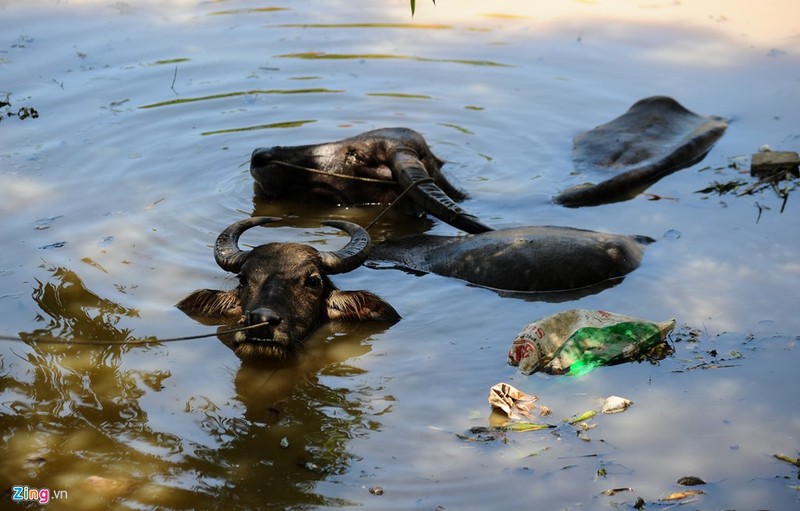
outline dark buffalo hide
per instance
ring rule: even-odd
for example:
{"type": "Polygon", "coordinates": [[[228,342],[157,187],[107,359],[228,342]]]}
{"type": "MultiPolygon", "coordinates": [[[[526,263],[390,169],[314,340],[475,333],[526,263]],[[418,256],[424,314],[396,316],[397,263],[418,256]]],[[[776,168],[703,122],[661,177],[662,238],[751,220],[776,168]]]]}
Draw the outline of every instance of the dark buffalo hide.
{"type": "Polygon", "coordinates": [[[671,97],[656,96],[640,100],[623,115],[574,138],[573,160],[576,170],[584,174],[595,175],[614,175],[597,184],[583,184],[567,189],[554,198],[555,203],[571,207],[587,206],[627,200],[634,197],[665,176],[701,161],[714,144],[725,132],[727,124],[724,119],[714,116],[701,116],[686,109],[671,97]]]}
{"type": "Polygon", "coordinates": [[[474,285],[493,289],[505,295],[549,301],[561,301],[595,293],[620,282],[624,276],[638,267],[642,259],[644,247],[655,240],[645,236],[610,234],[567,227],[539,226],[503,229],[473,235],[457,236],[415,235],[375,245],[366,265],[377,268],[391,267],[458,278],[474,285]]]}

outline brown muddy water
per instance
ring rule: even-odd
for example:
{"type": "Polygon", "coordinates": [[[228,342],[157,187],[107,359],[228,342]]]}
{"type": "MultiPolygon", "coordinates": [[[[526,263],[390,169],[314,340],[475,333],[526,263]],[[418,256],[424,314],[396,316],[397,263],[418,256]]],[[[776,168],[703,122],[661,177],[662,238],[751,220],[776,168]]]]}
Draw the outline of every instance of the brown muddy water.
{"type": "MultiPolygon", "coordinates": [[[[795,1],[665,1],[420,1],[412,20],[407,1],[146,1],[0,1],[0,99],[9,104],[0,108],[0,335],[26,338],[27,342],[0,341],[0,509],[38,508],[38,503],[14,501],[12,486],[49,490],[53,509],[298,509],[359,506],[366,509],[601,509],[664,508],[680,477],[698,476],[707,482],[684,509],[798,509],[798,468],[772,455],[798,456],[800,448],[800,298],[800,195],[790,193],[786,202],[772,189],[742,196],[696,191],[736,180],[748,182],[749,156],[765,143],[777,150],[800,150],[800,9],[795,1]],[[234,279],[215,266],[210,245],[223,227],[253,213],[284,216],[282,224],[248,233],[244,243],[294,239],[322,247],[340,247],[344,238],[318,222],[332,217],[368,222],[379,210],[254,201],[247,163],[254,147],[329,141],[386,126],[408,126],[424,134],[454,180],[472,195],[464,206],[495,226],[562,225],[655,237],[642,266],[616,287],[569,303],[532,302],[505,297],[443,277],[364,268],[333,278],[342,289],[368,289],[384,297],[404,316],[396,325],[324,326],[299,364],[278,370],[246,369],[218,339],[113,346],[103,342],[214,333],[172,307],[194,288],[233,286],[234,279]],[[634,201],[572,210],[554,205],[549,198],[568,186],[597,178],[572,173],[572,137],[625,112],[637,99],[668,94],[695,112],[728,117],[729,130],[701,163],[663,179],[634,201]],[[510,343],[526,322],[572,307],[597,308],[658,320],[676,318],[680,326],[670,339],[676,352],[660,362],[601,367],[582,377],[522,376],[505,362],[510,343]],[[468,430],[489,424],[488,389],[503,380],[539,397],[553,412],[551,423],[595,407],[610,394],[630,398],[635,404],[623,414],[596,417],[588,431],[567,425],[475,443],[468,430]],[[61,338],[61,344],[38,343],[41,335],[61,338]]],[[[456,234],[449,226],[389,215],[372,234],[377,239],[429,229],[436,234],[456,234]]]]}

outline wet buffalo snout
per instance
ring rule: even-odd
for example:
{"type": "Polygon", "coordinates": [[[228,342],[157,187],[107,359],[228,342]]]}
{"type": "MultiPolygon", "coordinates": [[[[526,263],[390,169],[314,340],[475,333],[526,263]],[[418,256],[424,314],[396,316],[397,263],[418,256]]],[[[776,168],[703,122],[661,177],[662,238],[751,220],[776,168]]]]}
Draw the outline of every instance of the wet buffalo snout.
{"type": "Polygon", "coordinates": [[[271,162],[272,160],[276,158],[276,152],[281,148],[258,148],[253,151],[251,158],[251,168],[256,168],[265,166],[271,162]]]}
{"type": "Polygon", "coordinates": [[[259,308],[246,312],[246,321],[249,326],[265,323],[272,327],[274,327],[280,324],[282,320],[282,318],[269,308],[259,308]]]}

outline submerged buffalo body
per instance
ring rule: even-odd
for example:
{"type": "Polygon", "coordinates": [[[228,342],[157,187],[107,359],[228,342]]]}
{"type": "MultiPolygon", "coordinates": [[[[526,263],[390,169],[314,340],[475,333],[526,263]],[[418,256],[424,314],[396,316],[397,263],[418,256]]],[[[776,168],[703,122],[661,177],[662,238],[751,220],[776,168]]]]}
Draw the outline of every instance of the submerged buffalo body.
{"type": "Polygon", "coordinates": [[[701,161],[727,129],[727,121],[717,116],[702,116],[688,110],[671,97],[657,96],[639,100],[623,115],[574,138],[573,160],[577,171],[589,175],[606,176],[604,181],[596,184],[583,184],[567,189],[553,199],[557,203],[569,207],[590,206],[631,199],[665,176],[701,161]]]}
{"type": "Polygon", "coordinates": [[[234,290],[225,291],[204,289],[193,292],[176,306],[189,315],[222,323],[238,323],[256,328],[237,332],[229,345],[241,359],[283,359],[298,352],[306,339],[324,320],[372,320],[393,321],[399,319],[398,313],[379,297],[367,291],[341,291],[334,286],[327,275],[351,271],[361,265],[367,257],[372,245],[368,234],[358,225],[342,221],[329,221],[324,224],[346,231],[352,237],[346,246],[335,252],[321,252],[307,245],[295,243],[268,243],[244,252],[238,246],[238,239],[244,231],[254,226],[278,220],[271,217],[255,217],[236,222],[223,231],[217,239],[214,252],[216,261],[222,269],[238,274],[239,284],[234,290]]]}
{"type": "Polygon", "coordinates": [[[419,235],[386,242],[375,246],[370,256],[371,266],[381,266],[378,262],[387,261],[407,270],[435,273],[460,279],[479,286],[507,292],[536,294],[561,293],[564,299],[587,293],[615,284],[640,265],[645,245],[655,241],[648,237],[610,234],[566,227],[542,226],[504,229],[485,233],[458,237],[419,235]]]}
{"type": "Polygon", "coordinates": [[[444,161],[434,156],[421,134],[406,128],[384,128],[363,133],[347,139],[320,144],[256,149],[252,154],[250,171],[255,181],[256,194],[265,198],[305,200],[318,200],[347,206],[392,203],[407,189],[407,194],[397,205],[407,213],[418,216],[426,212],[459,229],[472,233],[489,231],[493,229],[458,206],[456,202],[466,198],[466,194],[451,184],[441,170],[444,161]]]}

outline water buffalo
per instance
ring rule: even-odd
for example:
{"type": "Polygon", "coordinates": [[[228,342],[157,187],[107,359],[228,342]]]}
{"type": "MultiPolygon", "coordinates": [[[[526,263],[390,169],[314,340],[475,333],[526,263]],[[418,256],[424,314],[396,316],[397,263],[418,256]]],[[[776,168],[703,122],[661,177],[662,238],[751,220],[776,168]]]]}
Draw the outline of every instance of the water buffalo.
{"type": "Polygon", "coordinates": [[[485,232],[493,229],[455,204],[467,195],[450,183],[441,170],[444,163],[432,153],[422,135],[408,128],[384,128],[363,133],[347,139],[322,144],[283,147],[259,148],[252,153],[250,171],[254,179],[256,195],[271,199],[320,200],[347,206],[391,203],[407,189],[407,195],[400,200],[397,206],[407,213],[418,216],[426,212],[459,229],[472,233],[485,232]]]}
{"type": "Polygon", "coordinates": [[[577,136],[574,140],[573,159],[577,170],[588,175],[612,176],[597,184],[583,184],[572,187],[554,197],[554,202],[569,207],[589,206],[628,200],[636,196],[663,177],[701,161],[727,129],[727,120],[717,116],[702,116],[688,110],[671,97],[655,96],[637,101],[626,113],[610,122],[577,136]]]}
{"type": "Polygon", "coordinates": [[[644,246],[655,241],[647,236],[610,234],[567,227],[539,226],[495,230],[491,232],[457,237],[429,235],[417,235],[388,241],[375,246],[369,258],[369,266],[381,268],[384,262],[390,262],[394,267],[426,273],[431,272],[460,279],[475,285],[499,291],[503,294],[555,301],[577,298],[619,283],[623,277],[639,266],[643,255],[644,246]]]}
{"type": "Polygon", "coordinates": [[[321,252],[307,245],[295,243],[268,243],[246,251],[239,248],[238,241],[243,232],[252,227],[279,220],[274,217],[253,217],[236,222],[225,229],[217,238],[214,249],[215,260],[222,269],[239,275],[239,284],[234,290],[224,291],[204,289],[193,292],[175,306],[189,315],[218,322],[236,322],[246,325],[264,324],[256,329],[236,333],[228,344],[240,359],[284,359],[298,352],[309,335],[325,320],[366,320],[397,321],[400,317],[393,307],[369,291],[338,291],[327,275],[348,272],[360,266],[366,259],[371,248],[370,237],[364,229],[353,223],[342,221],[327,221],[322,223],[350,233],[351,239],[342,249],[330,252],[321,252]]]}

